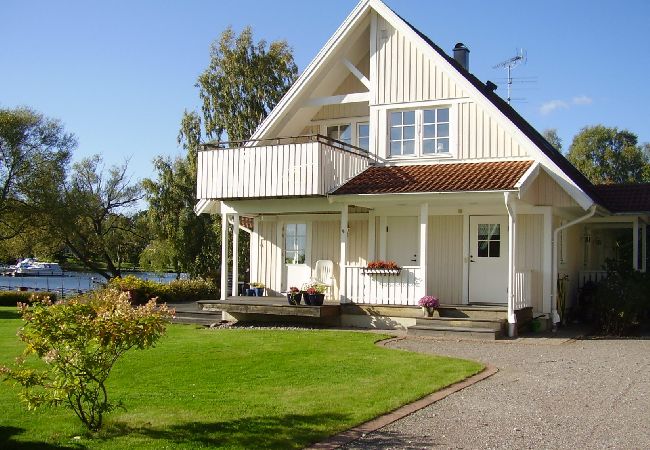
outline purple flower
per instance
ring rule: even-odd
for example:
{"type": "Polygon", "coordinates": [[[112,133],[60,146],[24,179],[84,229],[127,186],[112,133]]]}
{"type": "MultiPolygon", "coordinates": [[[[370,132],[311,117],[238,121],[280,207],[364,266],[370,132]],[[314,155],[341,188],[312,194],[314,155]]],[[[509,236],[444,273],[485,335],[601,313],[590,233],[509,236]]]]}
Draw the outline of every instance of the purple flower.
{"type": "Polygon", "coordinates": [[[432,308],[438,308],[440,304],[439,300],[437,297],[433,296],[424,296],[419,300],[418,304],[423,307],[432,308]]]}

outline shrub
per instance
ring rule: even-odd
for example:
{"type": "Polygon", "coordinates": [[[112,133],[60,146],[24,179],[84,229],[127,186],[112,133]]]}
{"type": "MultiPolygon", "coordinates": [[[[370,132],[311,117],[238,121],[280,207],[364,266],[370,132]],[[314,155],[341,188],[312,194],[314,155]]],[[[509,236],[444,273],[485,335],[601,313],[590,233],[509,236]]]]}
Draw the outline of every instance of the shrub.
{"type": "Polygon", "coordinates": [[[53,292],[38,292],[16,291],[0,291],[0,306],[15,306],[19,303],[32,303],[36,301],[41,301],[48,297],[52,301],[56,301],[57,297],[57,294],[53,292]]]}
{"type": "Polygon", "coordinates": [[[21,399],[30,410],[42,406],[65,406],[71,409],[91,431],[101,429],[104,414],[122,405],[109,402],[106,381],[114,364],[124,353],[132,348],[144,349],[152,346],[164,334],[167,323],[174,313],[163,306],[159,307],[152,301],[134,309],[125,294],[114,290],[100,290],[76,297],[68,301],[53,304],[48,300],[20,306],[22,317],[26,324],[17,333],[27,347],[14,368],[0,367],[0,371],[22,388],[21,399]],[[46,363],[42,369],[36,369],[29,357],[38,357],[46,363]]]}
{"type": "Polygon", "coordinates": [[[202,279],[182,280],[175,280],[167,284],[143,280],[131,275],[121,278],[114,278],[108,284],[108,288],[128,293],[130,299],[133,304],[143,304],[153,298],[157,298],[159,302],[189,302],[203,299],[218,298],[219,290],[213,283],[202,279]]]}
{"type": "Polygon", "coordinates": [[[598,332],[605,335],[614,335],[618,336],[629,335],[637,333],[643,320],[648,318],[650,314],[650,297],[647,293],[650,289],[650,278],[647,274],[635,271],[623,264],[612,262],[608,262],[607,268],[608,272],[607,278],[600,282],[596,288],[593,315],[598,332]]]}
{"type": "Polygon", "coordinates": [[[166,285],[166,296],[161,296],[166,302],[189,302],[204,299],[210,299],[219,298],[219,290],[214,283],[201,279],[193,279],[189,280],[175,280],[166,285]]]}

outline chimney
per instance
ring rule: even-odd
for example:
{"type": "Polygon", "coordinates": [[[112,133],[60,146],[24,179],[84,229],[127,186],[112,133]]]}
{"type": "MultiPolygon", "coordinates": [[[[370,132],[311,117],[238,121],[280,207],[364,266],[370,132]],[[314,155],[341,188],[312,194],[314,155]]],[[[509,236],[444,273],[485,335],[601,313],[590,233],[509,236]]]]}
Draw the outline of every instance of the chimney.
{"type": "Polygon", "coordinates": [[[459,42],[455,46],[453,50],[454,54],[454,58],[464,69],[469,70],[469,53],[470,51],[464,44],[459,42]]]}

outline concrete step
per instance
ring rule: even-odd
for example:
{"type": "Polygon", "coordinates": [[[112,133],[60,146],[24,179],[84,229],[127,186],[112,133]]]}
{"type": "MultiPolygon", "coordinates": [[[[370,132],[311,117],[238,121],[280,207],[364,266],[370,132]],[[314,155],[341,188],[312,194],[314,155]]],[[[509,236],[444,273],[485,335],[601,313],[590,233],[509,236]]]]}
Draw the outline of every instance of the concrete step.
{"type": "Polygon", "coordinates": [[[171,321],[174,323],[199,324],[200,325],[209,325],[220,322],[222,320],[222,316],[221,311],[177,311],[175,318],[171,321]]]}
{"type": "Polygon", "coordinates": [[[507,306],[486,306],[464,305],[441,305],[438,309],[440,317],[466,318],[473,319],[491,319],[495,320],[502,319],[507,319],[507,306]]]}
{"type": "Polygon", "coordinates": [[[506,319],[481,319],[458,317],[433,317],[429,318],[416,318],[416,325],[425,327],[434,326],[441,326],[465,328],[488,328],[497,331],[504,332],[507,321],[506,319]]]}
{"type": "Polygon", "coordinates": [[[407,335],[412,336],[437,337],[441,336],[448,337],[476,339],[489,340],[495,340],[501,336],[501,332],[492,328],[466,327],[439,325],[416,325],[408,327],[407,335]]]}

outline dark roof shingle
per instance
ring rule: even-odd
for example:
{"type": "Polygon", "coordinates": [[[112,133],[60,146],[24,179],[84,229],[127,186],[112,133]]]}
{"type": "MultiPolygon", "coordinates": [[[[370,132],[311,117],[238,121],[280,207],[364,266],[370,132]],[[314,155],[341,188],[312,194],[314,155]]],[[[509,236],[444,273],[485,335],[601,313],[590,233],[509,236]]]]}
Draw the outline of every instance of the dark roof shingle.
{"type": "Polygon", "coordinates": [[[595,185],[594,188],[604,204],[610,211],[620,213],[628,212],[629,213],[635,212],[640,213],[650,213],[650,183],[640,183],[638,184],[611,184],[595,185]]]}
{"type": "Polygon", "coordinates": [[[357,194],[377,194],[400,193],[477,191],[489,191],[512,190],[528,168],[532,165],[533,161],[501,161],[495,162],[461,163],[422,165],[390,166],[372,166],[334,191],[332,195],[357,194]]]}

